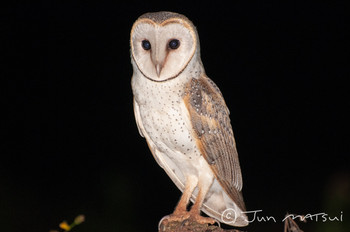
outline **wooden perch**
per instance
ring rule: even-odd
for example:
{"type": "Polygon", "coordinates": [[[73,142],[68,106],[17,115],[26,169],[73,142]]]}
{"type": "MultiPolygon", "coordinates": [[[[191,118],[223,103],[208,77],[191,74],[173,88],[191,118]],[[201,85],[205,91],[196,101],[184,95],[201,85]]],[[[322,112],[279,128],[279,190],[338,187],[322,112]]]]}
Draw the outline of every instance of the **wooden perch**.
{"type": "MultiPolygon", "coordinates": [[[[161,221],[158,232],[242,232],[242,231],[234,229],[230,229],[226,230],[219,227],[219,226],[204,224],[199,224],[198,222],[188,219],[181,222],[175,221],[170,222],[165,219],[165,220],[161,221]]],[[[284,232],[303,232],[292,218],[288,217],[285,221],[284,226],[284,232]]]]}
{"type": "Polygon", "coordinates": [[[185,220],[181,222],[174,221],[170,222],[169,223],[166,219],[164,220],[163,220],[159,226],[159,232],[243,232],[238,230],[232,229],[227,230],[223,229],[218,226],[205,224],[200,224],[195,221],[191,220],[185,220]]]}

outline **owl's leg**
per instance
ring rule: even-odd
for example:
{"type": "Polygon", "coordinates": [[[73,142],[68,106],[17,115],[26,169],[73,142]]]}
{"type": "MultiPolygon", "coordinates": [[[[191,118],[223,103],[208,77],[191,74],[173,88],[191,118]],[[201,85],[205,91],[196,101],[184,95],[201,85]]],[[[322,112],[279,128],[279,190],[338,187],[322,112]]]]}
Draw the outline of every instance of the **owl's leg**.
{"type": "Polygon", "coordinates": [[[194,176],[191,175],[187,177],[186,182],[185,188],[178,204],[173,213],[173,215],[184,215],[188,213],[186,209],[190,199],[191,195],[198,183],[198,178],[194,176]]]}
{"type": "Polygon", "coordinates": [[[164,217],[160,220],[159,227],[165,219],[167,222],[178,221],[183,221],[187,219],[195,221],[201,224],[209,224],[207,223],[214,224],[216,221],[213,219],[208,217],[204,217],[200,215],[200,210],[204,200],[211,186],[213,178],[208,177],[203,179],[203,181],[198,182],[198,178],[195,176],[188,176],[186,180],[186,185],[180,200],[177,206],[172,214],[164,217]],[[187,210],[187,206],[189,202],[192,193],[198,184],[199,191],[194,204],[189,212],[187,210]]]}
{"type": "Polygon", "coordinates": [[[178,203],[174,211],[171,215],[166,216],[162,218],[160,224],[165,218],[168,222],[175,221],[182,221],[189,218],[190,214],[187,210],[187,206],[189,202],[191,195],[198,183],[198,178],[195,176],[191,175],[186,178],[186,181],[185,188],[179,202],[178,203]]]}
{"type": "Polygon", "coordinates": [[[199,188],[199,190],[196,200],[189,213],[191,218],[192,218],[196,221],[201,224],[205,224],[209,223],[210,224],[214,224],[215,222],[216,221],[212,218],[208,217],[204,217],[200,215],[200,210],[204,200],[211,186],[213,181],[200,181],[198,186],[199,188]]]}

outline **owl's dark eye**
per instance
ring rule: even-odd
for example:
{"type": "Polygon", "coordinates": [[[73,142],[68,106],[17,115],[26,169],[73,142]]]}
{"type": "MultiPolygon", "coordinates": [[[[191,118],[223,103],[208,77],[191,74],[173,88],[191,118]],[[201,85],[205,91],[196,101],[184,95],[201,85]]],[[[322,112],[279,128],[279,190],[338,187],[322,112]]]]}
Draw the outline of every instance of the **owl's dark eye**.
{"type": "Polygon", "coordinates": [[[142,42],[142,46],[144,50],[150,50],[151,48],[151,43],[147,40],[143,40],[142,42]]]}
{"type": "Polygon", "coordinates": [[[173,49],[177,49],[180,45],[180,41],[176,39],[172,39],[169,43],[169,48],[173,49]]]}

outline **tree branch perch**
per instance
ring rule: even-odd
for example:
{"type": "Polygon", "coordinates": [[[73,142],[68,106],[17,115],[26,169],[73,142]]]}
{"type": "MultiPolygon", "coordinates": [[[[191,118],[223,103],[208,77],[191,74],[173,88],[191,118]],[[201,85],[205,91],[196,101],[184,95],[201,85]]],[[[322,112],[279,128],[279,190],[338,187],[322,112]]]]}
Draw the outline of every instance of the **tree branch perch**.
{"type": "Polygon", "coordinates": [[[159,232],[241,232],[243,231],[232,229],[226,230],[219,227],[219,226],[204,224],[199,224],[198,222],[191,220],[185,220],[181,222],[176,221],[168,222],[167,220],[163,220],[165,221],[162,221],[159,227],[159,232]]]}

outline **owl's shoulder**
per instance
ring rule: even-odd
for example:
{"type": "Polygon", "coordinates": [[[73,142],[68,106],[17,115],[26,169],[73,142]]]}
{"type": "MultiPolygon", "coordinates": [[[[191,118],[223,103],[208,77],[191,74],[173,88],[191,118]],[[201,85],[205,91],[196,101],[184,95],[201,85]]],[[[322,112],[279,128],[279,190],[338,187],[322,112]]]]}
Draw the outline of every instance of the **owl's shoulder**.
{"type": "Polygon", "coordinates": [[[207,99],[211,101],[207,103],[214,103],[222,105],[226,107],[226,103],[225,102],[222,94],[219,88],[209,77],[204,74],[203,74],[196,78],[192,78],[187,82],[185,90],[185,94],[184,96],[188,98],[193,107],[198,108],[204,99],[203,98],[205,95],[207,99]]]}

